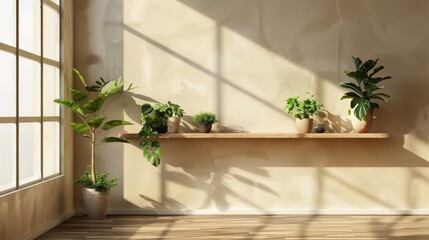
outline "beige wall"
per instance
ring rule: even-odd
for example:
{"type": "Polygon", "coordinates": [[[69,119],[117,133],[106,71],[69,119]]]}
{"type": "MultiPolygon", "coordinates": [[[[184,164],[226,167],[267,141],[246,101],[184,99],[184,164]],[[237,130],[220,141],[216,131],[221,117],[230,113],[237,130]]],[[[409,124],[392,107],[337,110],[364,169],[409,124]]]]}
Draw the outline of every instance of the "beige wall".
{"type": "MultiPolygon", "coordinates": [[[[0,239],[33,239],[68,218],[74,214],[73,197],[73,141],[72,132],[68,126],[71,118],[71,112],[65,110],[62,114],[62,120],[65,126],[62,130],[62,134],[64,143],[63,156],[63,175],[55,178],[0,197],[0,239]]],[[[63,47],[62,58],[63,85],[66,90],[71,87],[71,77],[73,58],[73,2],[70,0],[63,0],[62,13],[62,29],[63,33],[62,42],[63,47]]],[[[70,97],[68,92],[64,92],[64,97],[70,97]]]]}
{"type": "MultiPolygon", "coordinates": [[[[427,23],[429,19],[429,1],[415,0],[411,4],[406,0],[374,1],[337,1],[331,0],[309,1],[276,0],[270,1],[239,1],[179,0],[149,1],[75,0],[75,64],[89,79],[122,77],[139,88],[112,105],[107,112],[113,116],[134,122],[135,126],[126,127],[125,132],[139,131],[139,105],[148,100],[164,102],[170,100],[184,107],[189,116],[203,110],[215,111],[220,118],[216,131],[275,132],[295,132],[294,120],[282,111],[285,98],[304,94],[309,88],[330,112],[326,120],[330,131],[343,132],[351,131],[347,113],[349,102],[339,100],[344,91],[337,86],[340,81],[348,81],[343,72],[353,70],[352,55],[358,55],[365,59],[377,57],[386,68],[384,74],[392,75],[394,79],[385,82],[385,91],[394,97],[377,112],[372,132],[389,132],[391,137],[386,140],[320,139],[248,140],[162,140],[162,164],[157,169],[149,165],[135,146],[114,144],[99,146],[100,169],[120,178],[120,186],[113,190],[110,208],[111,213],[140,212],[165,212],[178,211],[216,213],[250,212],[256,213],[319,212],[394,212],[399,210],[429,213],[429,147],[428,140],[429,80],[429,56],[427,23]]],[[[80,138],[75,139],[75,172],[80,174],[89,157],[88,143],[80,138]]],[[[75,187],[75,208],[82,208],[80,188],[75,187]]],[[[192,125],[191,117],[185,116],[186,126],[192,125]]],[[[181,131],[189,131],[188,127],[183,127],[181,131]]]]}

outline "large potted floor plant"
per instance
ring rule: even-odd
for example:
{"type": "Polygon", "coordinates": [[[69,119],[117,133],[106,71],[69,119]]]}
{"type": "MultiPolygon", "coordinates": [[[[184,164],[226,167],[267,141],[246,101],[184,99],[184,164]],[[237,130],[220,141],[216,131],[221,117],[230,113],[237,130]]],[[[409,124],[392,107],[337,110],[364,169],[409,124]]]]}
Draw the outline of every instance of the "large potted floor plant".
{"type": "Polygon", "coordinates": [[[375,109],[379,109],[379,104],[374,101],[386,101],[386,98],[390,98],[390,96],[379,91],[384,88],[378,84],[383,81],[391,78],[391,76],[382,77],[374,76],[385,68],[381,66],[376,67],[378,60],[368,60],[364,62],[357,56],[353,56],[354,63],[357,71],[349,72],[345,75],[355,80],[355,82],[340,83],[340,86],[351,91],[344,94],[341,98],[341,100],[346,99],[351,99],[350,107],[353,113],[351,121],[355,131],[359,133],[365,133],[369,131],[372,125],[373,119],[373,112],[375,109]]]}
{"type": "MultiPolygon", "coordinates": [[[[107,131],[117,126],[130,125],[130,122],[119,120],[107,120],[107,117],[102,114],[102,108],[105,101],[114,95],[120,94],[131,89],[132,83],[126,89],[121,78],[117,80],[107,81],[101,78],[95,85],[90,86],[78,70],[73,69],[82,84],[83,91],[76,89],[70,89],[73,99],[54,99],[55,102],[71,109],[80,120],[69,124],[75,132],[90,140],[91,150],[91,156],[90,163],[86,170],[76,183],[83,185],[83,194],[84,204],[89,218],[94,219],[103,219],[107,210],[110,189],[117,185],[117,178],[112,179],[108,179],[108,173],[96,173],[96,146],[99,142],[98,136],[103,131],[107,131]]],[[[124,143],[129,143],[129,141],[123,138],[113,137],[105,137],[100,141],[104,143],[119,142],[124,143]]]]}
{"type": "Polygon", "coordinates": [[[319,102],[312,97],[314,96],[310,96],[302,100],[301,101],[299,96],[291,97],[287,99],[284,107],[285,111],[295,117],[296,121],[296,127],[299,133],[309,133],[312,131],[313,121],[312,116],[316,114],[323,105],[319,102]]]}

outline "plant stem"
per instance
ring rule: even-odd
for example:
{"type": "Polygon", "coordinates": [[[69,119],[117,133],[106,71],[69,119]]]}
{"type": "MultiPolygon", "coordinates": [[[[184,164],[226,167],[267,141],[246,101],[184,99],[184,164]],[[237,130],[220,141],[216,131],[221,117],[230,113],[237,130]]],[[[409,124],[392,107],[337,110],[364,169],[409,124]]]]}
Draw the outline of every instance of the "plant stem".
{"type": "Polygon", "coordinates": [[[92,133],[91,136],[91,175],[93,184],[94,184],[98,181],[96,179],[95,162],[95,142],[96,136],[95,129],[94,129],[90,132],[92,133]]]}

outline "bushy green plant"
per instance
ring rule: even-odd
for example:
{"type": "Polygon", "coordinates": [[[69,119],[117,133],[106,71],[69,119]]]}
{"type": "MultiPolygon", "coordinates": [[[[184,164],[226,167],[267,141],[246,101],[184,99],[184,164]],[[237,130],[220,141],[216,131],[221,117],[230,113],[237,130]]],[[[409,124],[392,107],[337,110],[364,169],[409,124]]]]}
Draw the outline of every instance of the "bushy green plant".
{"type": "Polygon", "coordinates": [[[177,104],[171,103],[169,100],[168,102],[168,109],[169,107],[172,111],[172,116],[175,117],[183,117],[185,112],[184,113],[184,109],[183,109],[177,104]]]}
{"type": "Polygon", "coordinates": [[[208,124],[213,124],[217,122],[218,121],[216,116],[217,115],[211,112],[206,112],[202,111],[194,116],[193,118],[196,123],[205,125],[208,124]]]}
{"type": "Polygon", "coordinates": [[[79,184],[87,188],[94,189],[97,191],[102,192],[106,191],[111,188],[117,186],[119,178],[115,178],[108,180],[108,178],[110,174],[108,173],[98,173],[96,176],[96,180],[95,184],[92,180],[92,169],[90,165],[88,165],[86,170],[84,172],[74,183],[79,184]]]}
{"type": "Polygon", "coordinates": [[[378,92],[384,87],[376,85],[385,80],[391,79],[391,76],[381,77],[374,77],[377,73],[384,69],[384,66],[380,66],[376,67],[379,59],[373,60],[368,60],[363,63],[361,59],[357,56],[353,56],[354,64],[355,62],[356,71],[347,73],[346,75],[351,78],[355,79],[356,83],[351,82],[345,83],[340,83],[341,87],[352,90],[352,91],[344,94],[341,98],[341,100],[346,99],[351,99],[350,106],[354,114],[360,121],[366,116],[369,111],[373,111],[375,108],[379,109],[379,105],[373,101],[377,100],[386,101],[386,98],[390,98],[390,96],[384,93],[378,92]],[[369,72],[374,69],[371,73],[369,72]]]}
{"type": "MultiPolygon", "coordinates": [[[[96,160],[96,147],[98,134],[102,131],[107,131],[117,126],[130,125],[132,124],[130,122],[119,120],[115,120],[105,121],[107,117],[102,114],[102,109],[103,105],[107,99],[114,95],[124,93],[122,92],[132,90],[132,83],[126,88],[124,88],[125,82],[120,78],[117,80],[106,81],[102,78],[93,85],[89,86],[79,70],[73,69],[80,81],[85,91],[83,91],[76,89],[70,89],[73,97],[72,99],[56,99],[53,101],[71,109],[80,120],[80,122],[69,123],[74,131],[86,138],[90,138],[91,148],[91,179],[92,185],[88,183],[85,186],[92,188],[102,188],[102,184],[106,182],[103,178],[103,183],[98,183],[99,177],[97,177],[95,166],[96,160]],[[96,187],[89,187],[91,186],[98,186],[96,187]]],[[[109,136],[111,137],[105,137],[100,141],[104,143],[116,142],[129,143],[127,139],[109,136]]]]}
{"type": "Polygon", "coordinates": [[[323,105],[319,102],[317,100],[313,99],[313,96],[308,97],[301,101],[299,96],[295,96],[297,97],[291,97],[286,100],[286,105],[285,103],[284,109],[286,112],[299,119],[304,118],[308,118],[312,116],[317,113],[317,112],[323,105]]]}

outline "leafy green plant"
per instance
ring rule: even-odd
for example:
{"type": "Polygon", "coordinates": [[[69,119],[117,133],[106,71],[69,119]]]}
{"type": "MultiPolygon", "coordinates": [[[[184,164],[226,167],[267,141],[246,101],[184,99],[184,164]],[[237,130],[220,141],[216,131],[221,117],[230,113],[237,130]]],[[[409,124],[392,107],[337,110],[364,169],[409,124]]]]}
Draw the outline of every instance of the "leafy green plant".
{"type": "Polygon", "coordinates": [[[172,111],[172,116],[175,117],[183,117],[184,113],[184,108],[183,110],[180,106],[169,101],[168,102],[168,106],[172,111]]]}
{"type": "Polygon", "coordinates": [[[96,174],[96,180],[95,184],[92,178],[92,168],[89,164],[84,172],[74,183],[79,184],[87,188],[95,189],[97,191],[102,192],[106,191],[110,188],[117,186],[119,178],[115,178],[108,180],[109,174],[109,173],[96,174]]]}
{"type": "Polygon", "coordinates": [[[321,103],[314,99],[313,100],[313,96],[308,97],[305,99],[301,101],[299,96],[295,96],[297,97],[291,97],[286,100],[286,105],[285,103],[284,109],[286,112],[299,119],[304,118],[308,118],[312,116],[317,113],[319,109],[323,106],[321,103]]]}
{"type": "Polygon", "coordinates": [[[211,112],[206,112],[202,111],[193,117],[193,118],[196,123],[205,125],[206,124],[213,124],[217,122],[218,121],[216,116],[217,115],[211,112]]]}
{"type": "MultiPolygon", "coordinates": [[[[97,177],[96,168],[96,147],[98,134],[102,131],[107,131],[115,127],[132,124],[130,122],[119,120],[115,120],[105,121],[107,117],[103,115],[101,110],[106,100],[112,96],[128,91],[132,89],[132,84],[124,89],[125,82],[120,78],[117,80],[106,81],[102,78],[93,85],[89,86],[79,70],[73,69],[80,81],[85,91],[83,91],[76,89],[70,89],[73,97],[72,99],[56,99],[53,101],[71,109],[80,120],[80,122],[69,123],[74,131],[86,138],[90,138],[91,148],[91,179],[90,177],[91,185],[88,181],[84,186],[91,188],[102,189],[102,184],[106,181],[102,177],[103,183],[98,183],[99,177],[97,177]]],[[[111,137],[105,137],[100,141],[104,143],[116,142],[129,143],[127,139],[109,136],[111,137]]],[[[100,175],[105,177],[105,174],[100,175]]]]}
{"type": "Polygon", "coordinates": [[[356,83],[350,82],[344,83],[340,83],[339,87],[340,86],[347,89],[352,90],[352,91],[345,93],[341,98],[341,100],[346,99],[351,99],[351,103],[350,106],[354,114],[360,121],[366,116],[369,111],[373,111],[375,108],[379,109],[379,105],[373,101],[380,100],[386,102],[386,98],[390,98],[390,96],[384,93],[378,92],[384,87],[376,85],[385,80],[391,79],[391,76],[381,77],[374,77],[377,73],[384,69],[384,66],[380,66],[376,67],[379,59],[373,60],[368,60],[363,63],[361,59],[357,56],[353,56],[353,60],[357,71],[346,73],[347,76],[356,80],[356,83]]]}

